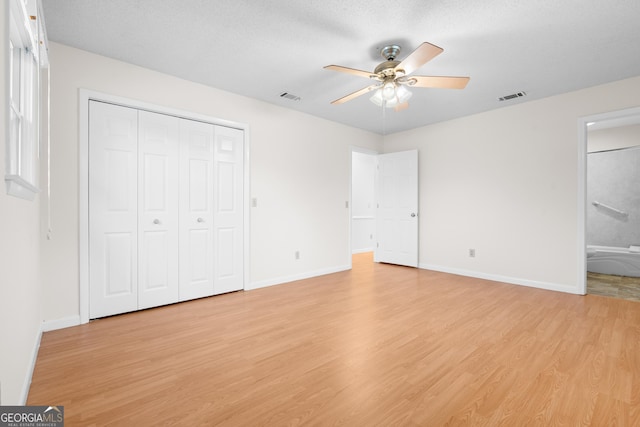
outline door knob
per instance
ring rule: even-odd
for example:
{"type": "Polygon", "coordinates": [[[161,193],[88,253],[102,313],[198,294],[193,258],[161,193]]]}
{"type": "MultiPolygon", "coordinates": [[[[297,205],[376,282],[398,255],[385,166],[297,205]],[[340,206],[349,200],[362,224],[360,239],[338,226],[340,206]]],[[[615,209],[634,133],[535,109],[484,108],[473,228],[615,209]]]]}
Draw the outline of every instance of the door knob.
{"type": "Polygon", "coordinates": [[[416,213],[411,213],[411,217],[416,217],[416,213]]]}
{"type": "Polygon", "coordinates": [[[197,217],[197,222],[200,223],[204,222],[204,219],[200,217],[198,219],[197,217]]]}
{"type": "Polygon", "coordinates": [[[154,219],[153,221],[154,222],[152,223],[157,225],[161,223],[162,222],[158,219],[154,219]]]}

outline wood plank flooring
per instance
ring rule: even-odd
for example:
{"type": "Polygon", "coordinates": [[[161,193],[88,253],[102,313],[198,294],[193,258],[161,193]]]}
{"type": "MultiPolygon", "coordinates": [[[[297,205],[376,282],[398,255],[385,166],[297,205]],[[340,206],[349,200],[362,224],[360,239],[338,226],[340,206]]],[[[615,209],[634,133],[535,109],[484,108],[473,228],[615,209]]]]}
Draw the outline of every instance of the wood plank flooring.
{"type": "Polygon", "coordinates": [[[354,270],[252,291],[234,293],[95,321],[86,325],[44,333],[28,400],[29,405],[65,405],[66,426],[140,426],[173,425],[267,426],[330,425],[357,426],[527,426],[640,426],[640,303],[591,295],[578,296],[422,270],[373,263],[370,253],[354,256],[354,270]]]}
{"type": "Polygon", "coordinates": [[[623,276],[610,275],[588,272],[587,275],[587,293],[595,295],[607,296],[636,301],[640,301],[640,278],[623,276]]]}

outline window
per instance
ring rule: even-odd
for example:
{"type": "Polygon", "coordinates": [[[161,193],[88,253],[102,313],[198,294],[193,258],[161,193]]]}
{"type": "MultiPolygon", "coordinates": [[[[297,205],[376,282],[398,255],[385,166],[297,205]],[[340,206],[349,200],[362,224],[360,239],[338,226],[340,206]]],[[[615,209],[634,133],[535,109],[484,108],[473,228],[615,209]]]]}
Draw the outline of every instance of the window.
{"type": "Polygon", "coordinates": [[[38,3],[34,0],[10,0],[9,28],[9,95],[8,99],[9,129],[9,140],[7,144],[6,174],[7,194],[32,200],[37,192],[39,155],[41,92],[40,82],[41,68],[46,65],[46,46],[42,21],[38,22],[39,13],[38,3]]]}

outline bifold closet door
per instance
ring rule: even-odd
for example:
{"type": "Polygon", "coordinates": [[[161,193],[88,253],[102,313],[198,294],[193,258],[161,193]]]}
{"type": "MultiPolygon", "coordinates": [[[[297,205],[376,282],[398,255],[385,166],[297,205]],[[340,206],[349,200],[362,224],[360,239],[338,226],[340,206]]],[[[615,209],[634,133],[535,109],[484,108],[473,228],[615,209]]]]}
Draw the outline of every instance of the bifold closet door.
{"type": "Polygon", "coordinates": [[[96,101],[90,101],[89,114],[89,269],[90,319],[143,309],[242,289],[244,284],[244,216],[243,212],[244,174],[244,131],[96,101]]]}
{"type": "Polygon", "coordinates": [[[91,100],[89,111],[89,255],[90,318],[97,318],[177,302],[178,298],[178,241],[179,179],[178,172],[179,122],[177,118],[91,100]]]}
{"type": "Polygon", "coordinates": [[[213,281],[213,161],[214,126],[206,123],[182,119],[180,123],[180,287],[179,296],[181,301],[210,296],[214,294],[213,281]]]}
{"type": "Polygon", "coordinates": [[[138,161],[138,186],[139,190],[138,209],[138,308],[143,309],[177,302],[179,298],[178,246],[179,235],[179,118],[139,110],[138,143],[139,154],[138,161]]]}
{"type": "Polygon", "coordinates": [[[138,306],[138,255],[137,210],[138,198],[137,175],[138,153],[138,110],[99,102],[91,101],[89,107],[89,269],[90,318],[94,318],[137,310],[138,306]]]}
{"type": "Polygon", "coordinates": [[[244,189],[243,183],[244,171],[244,132],[238,129],[216,126],[215,131],[214,160],[214,181],[215,185],[214,198],[214,293],[219,294],[243,289],[244,283],[244,259],[243,199],[244,189]]]}

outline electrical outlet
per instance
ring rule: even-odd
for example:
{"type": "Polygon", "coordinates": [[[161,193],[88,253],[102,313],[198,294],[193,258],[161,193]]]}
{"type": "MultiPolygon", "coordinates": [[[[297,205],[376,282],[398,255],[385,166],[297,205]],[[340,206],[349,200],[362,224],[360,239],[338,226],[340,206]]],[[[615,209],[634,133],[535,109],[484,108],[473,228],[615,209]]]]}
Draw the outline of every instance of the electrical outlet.
{"type": "Polygon", "coordinates": [[[300,251],[296,251],[295,254],[295,259],[298,260],[300,259],[300,251]]]}
{"type": "Polygon", "coordinates": [[[471,249],[473,248],[469,249],[469,257],[475,257],[476,254],[475,249],[471,249]]]}

